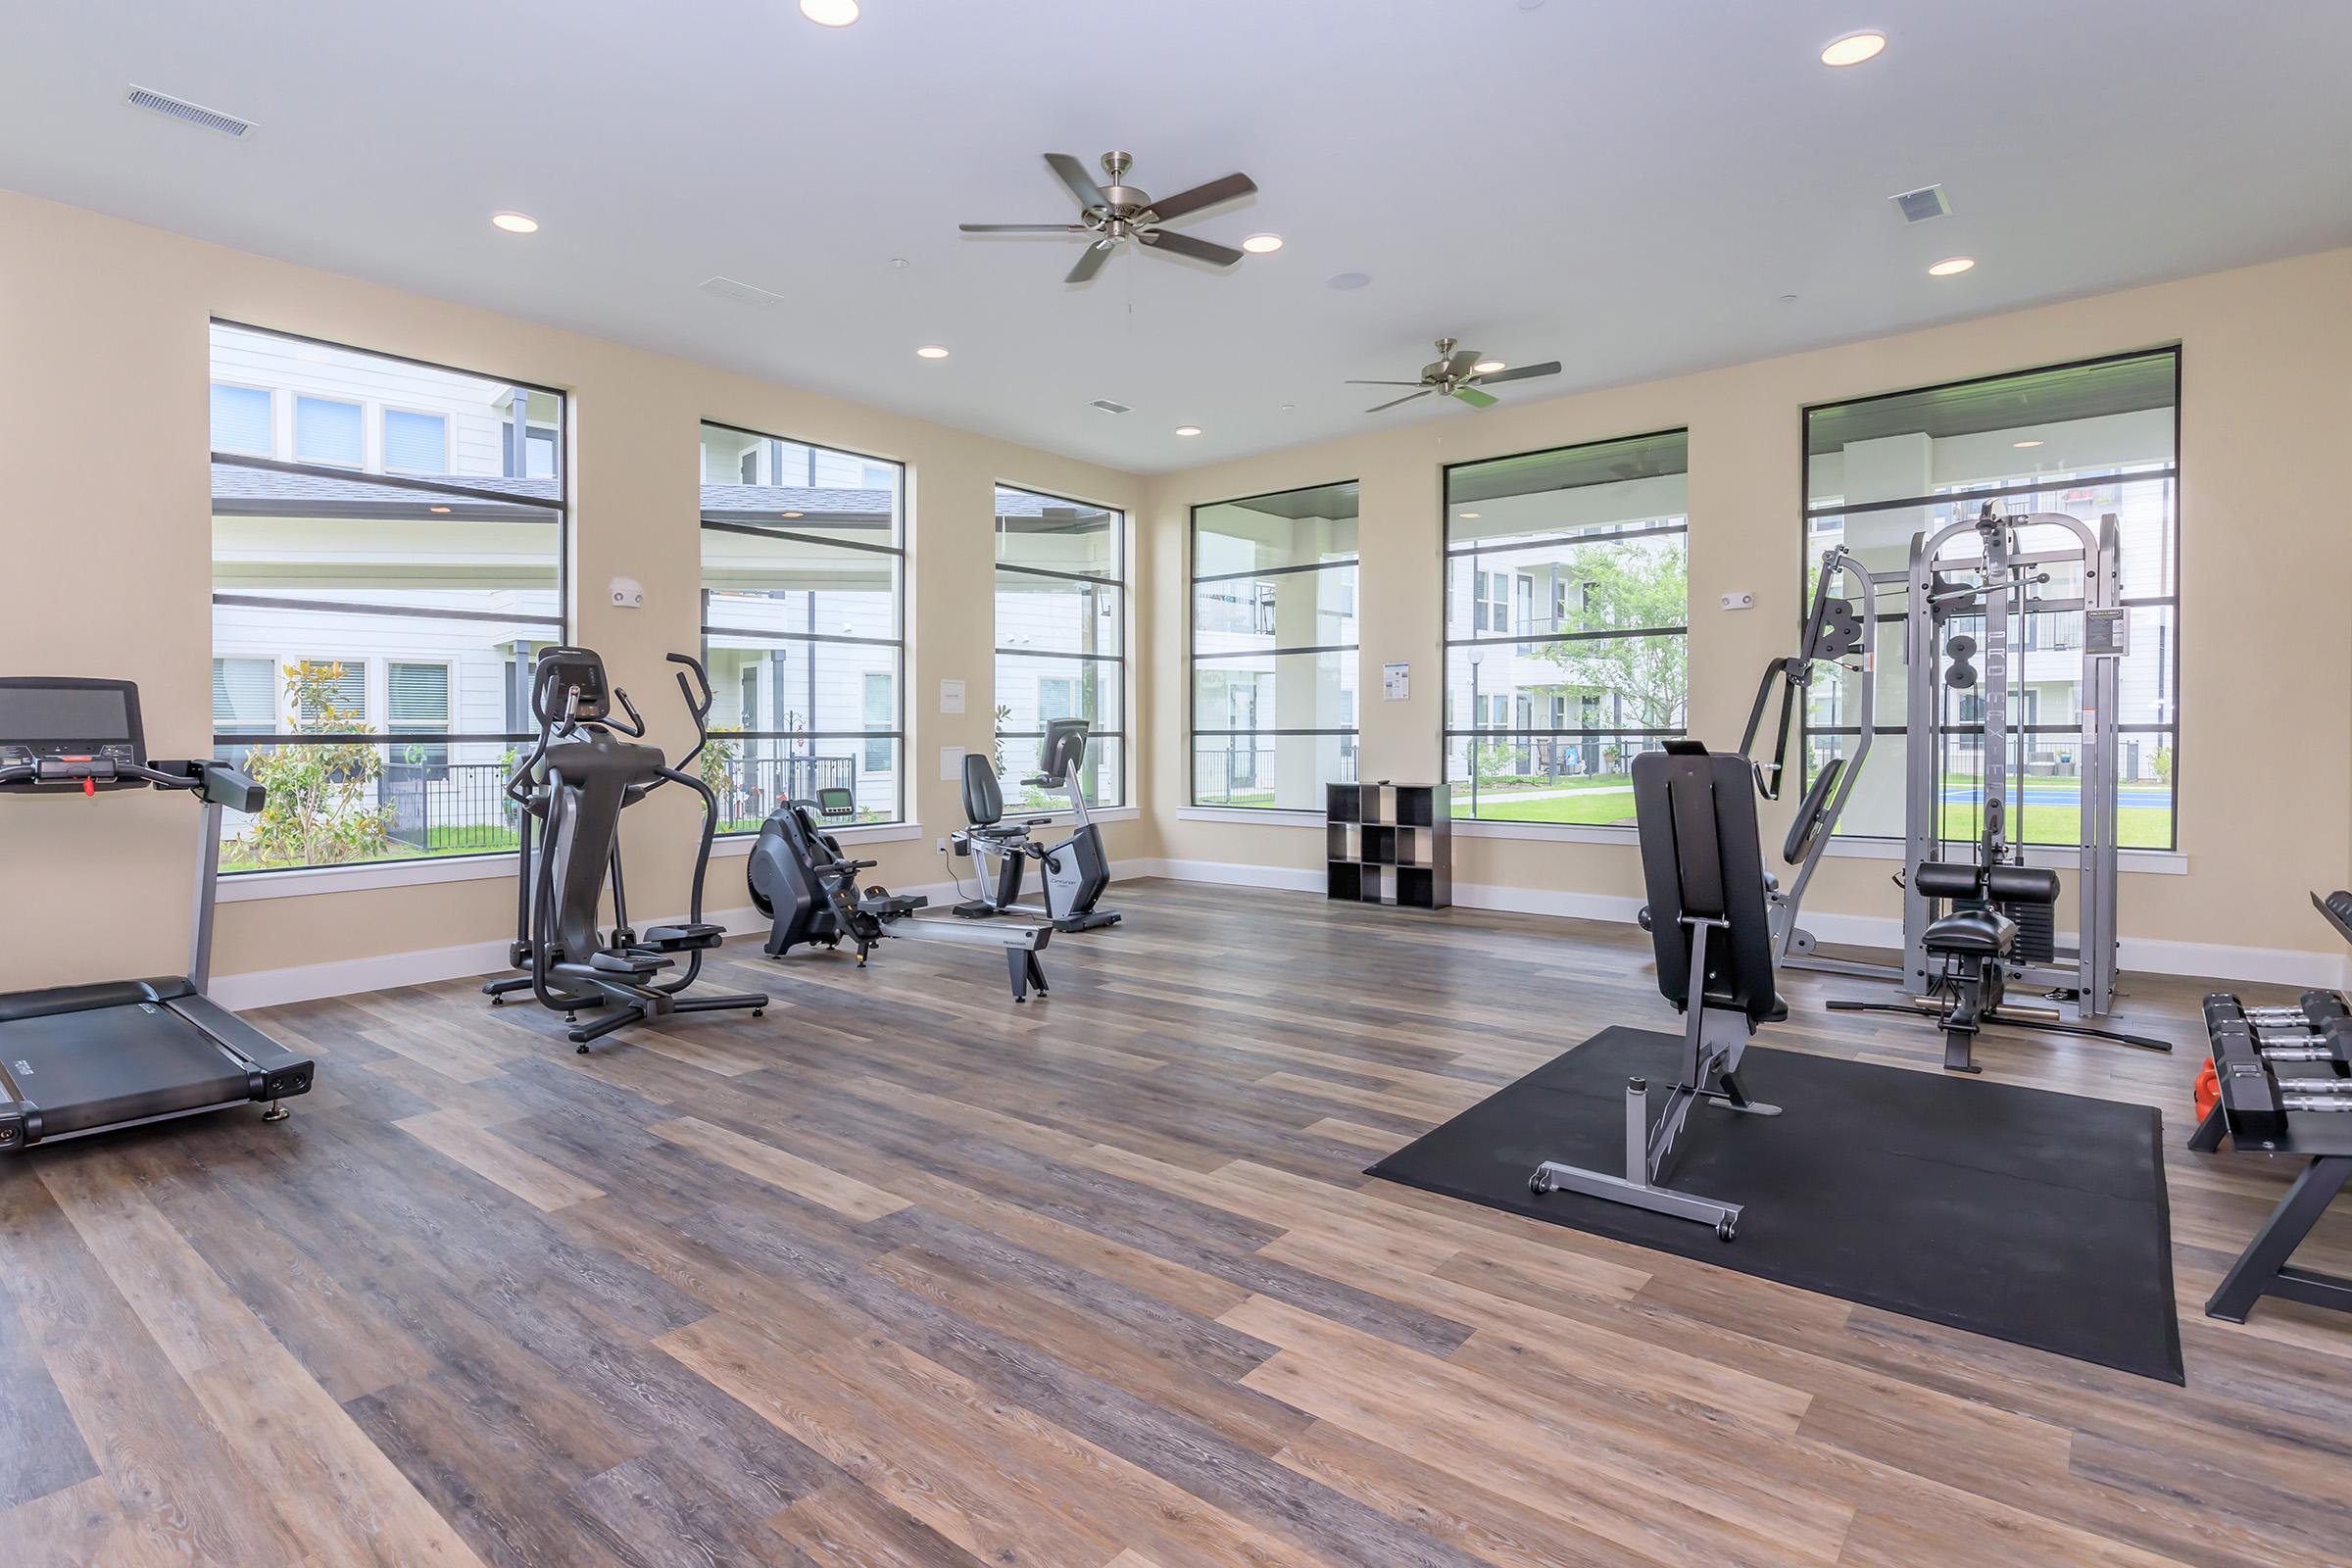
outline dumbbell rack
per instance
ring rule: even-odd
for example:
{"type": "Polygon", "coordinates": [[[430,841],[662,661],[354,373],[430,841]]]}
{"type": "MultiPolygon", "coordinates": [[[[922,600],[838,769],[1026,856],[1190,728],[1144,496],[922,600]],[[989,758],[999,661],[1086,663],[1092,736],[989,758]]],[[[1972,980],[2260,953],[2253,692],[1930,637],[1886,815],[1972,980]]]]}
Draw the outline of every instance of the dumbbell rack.
{"type": "MultiPolygon", "coordinates": [[[[2231,1267],[2205,1307],[2209,1316],[2241,1323],[2265,1294],[2337,1310],[2352,1311],[2352,1280],[2293,1266],[2289,1258],[2352,1175],[2352,1007],[2338,992],[2307,990],[2292,1007],[2248,1007],[2229,993],[2209,996],[2204,1005],[2218,1098],[2188,1142],[2195,1152],[2217,1152],[2226,1134],[2237,1152],[2306,1157],[2310,1162],[2231,1267]]],[[[2338,933],[2352,943],[2352,892],[2340,891],[2312,903],[2338,933]]]]}

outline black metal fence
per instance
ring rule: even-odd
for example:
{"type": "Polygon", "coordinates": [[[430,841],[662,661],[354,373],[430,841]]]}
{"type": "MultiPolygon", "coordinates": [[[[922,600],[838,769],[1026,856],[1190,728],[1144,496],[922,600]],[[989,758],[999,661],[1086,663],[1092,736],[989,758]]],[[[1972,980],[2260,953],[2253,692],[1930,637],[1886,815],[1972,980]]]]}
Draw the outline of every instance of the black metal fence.
{"type": "Polygon", "coordinates": [[[718,789],[721,832],[759,825],[783,800],[813,800],[820,788],[848,788],[855,800],[858,781],[858,760],[852,756],[823,757],[737,758],[726,764],[724,788],[718,789]]]}
{"type": "MultiPolygon", "coordinates": [[[[518,843],[518,809],[503,793],[514,764],[497,762],[438,764],[388,763],[377,778],[377,804],[386,810],[389,840],[419,854],[473,854],[512,849],[518,843]]],[[[720,832],[758,825],[782,799],[812,800],[821,787],[858,788],[856,757],[739,758],[728,761],[713,788],[719,803],[720,832]]]]}

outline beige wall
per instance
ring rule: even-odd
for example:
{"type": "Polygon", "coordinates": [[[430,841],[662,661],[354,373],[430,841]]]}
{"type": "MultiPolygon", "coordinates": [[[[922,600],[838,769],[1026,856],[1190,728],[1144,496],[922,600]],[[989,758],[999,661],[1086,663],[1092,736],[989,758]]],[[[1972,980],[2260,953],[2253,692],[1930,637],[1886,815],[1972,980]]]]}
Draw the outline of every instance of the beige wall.
{"type": "MultiPolygon", "coordinates": [[[[911,471],[909,764],[922,840],[864,849],[894,885],[930,884],[947,874],[932,840],[962,821],[956,786],[938,780],[938,749],[990,743],[993,483],[1000,479],[1133,510],[1140,482],[1100,467],[552,328],[270,261],[3,191],[0,195],[0,672],[124,676],[140,683],[151,749],[159,756],[206,755],[210,739],[210,510],[207,454],[208,319],[219,317],[564,388],[572,393],[574,639],[599,649],[674,755],[690,734],[662,656],[698,646],[698,421],[707,418],[906,461],[911,471]],[[641,580],[646,608],[615,611],[602,597],[613,574],[641,580]],[[964,716],[937,712],[941,677],[969,683],[964,716]]],[[[188,801],[142,796],[0,801],[0,990],[182,969],[196,835],[188,801]]],[[[512,922],[512,885],[503,878],[239,902],[220,906],[216,970],[224,976],[506,939],[512,922]]],[[[642,919],[683,911],[697,810],[684,793],[668,792],[631,812],[627,853],[633,911],[642,919]]],[[[744,906],[741,858],[713,859],[709,907],[744,906]]],[[[1147,854],[1148,823],[1106,826],[1114,860],[1147,854]]],[[[790,313],[747,317],[747,330],[790,331],[790,313]]]]}
{"type": "MultiPolygon", "coordinates": [[[[1296,827],[1181,818],[1187,792],[1184,593],[1187,508],[1196,503],[1351,478],[1361,480],[1361,776],[1422,781],[1438,774],[1442,694],[1439,469],[1446,464],[1684,425],[1690,429],[1690,731],[1718,747],[1735,743],[1764,662],[1790,650],[1797,616],[1802,405],[2177,342],[2183,346],[2181,483],[2181,702],[2180,831],[2186,875],[2126,870],[2120,895],[2127,962],[2198,962],[2164,943],[2309,952],[2332,967],[2343,950],[2307,906],[2305,889],[2344,885],[2352,868],[2352,531],[2339,466],[2352,425],[2352,251],[2341,251],[1689,376],[1537,402],[1518,387],[1504,406],[1394,428],[1367,416],[1364,435],[1155,478],[1149,486],[1143,538],[1160,607],[1146,657],[1149,729],[1159,737],[1149,800],[1169,860],[1319,867],[1320,833],[1296,827]],[[1382,702],[1378,670],[1389,660],[1412,662],[1411,701],[1382,702]],[[1754,611],[1721,612],[1720,594],[1752,590],[1754,611]]],[[[1456,842],[1456,888],[1638,898],[1633,846],[1462,836],[1456,842]]],[[[1811,915],[1900,916],[1887,860],[1839,858],[1826,862],[1806,906],[1811,915]]],[[[1776,843],[1791,805],[1782,806],[1767,835],[1776,843]]]]}
{"type": "MultiPolygon", "coordinates": [[[[1721,745],[1736,735],[1762,662],[1787,650],[1796,612],[1801,405],[2176,341],[2183,343],[2181,840],[2187,874],[2126,873],[2122,930],[2148,962],[2173,943],[2335,955],[2302,891],[2352,880],[2352,533],[2331,465],[2352,420],[2352,250],[1684,377],[1462,415],[1146,480],[607,342],[281,264],[13,194],[0,196],[0,476],[5,482],[0,666],[10,672],[116,674],[140,682],[158,755],[200,754],[209,743],[208,319],[216,316],[564,387],[573,392],[575,636],[602,651],[673,750],[685,734],[662,655],[697,643],[696,424],[705,417],[906,461],[913,476],[908,761],[923,839],[874,847],[884,879],[905,886],[942,879],[932,840],[961,819],[954,786],[937,780],[938,748],[989,741],[991,486],[998,479],[1136,510],[1134,781],[1147,820],[1107,826],[1114,859],[1319,867],[1320,835],[1297,827],[1187,819],[1185,510],[1196,502],[1354,477],[1361,482],[1364,776],[1426,779],[1439,768],[1439,467],[1445,464],[1678,425],[1690,427],[1691,728],[1721,745]],[[1411,662],[1413,700],[1380,702],[1378,666],[1411,662]],[[615,573],[643,582],[647,608],[616,612],[601,600],[615,573]],[[936,712],[942,676],[970,683],[965,716],[936,712]],[[1730,614],[1713,607],[1732,588],[1753,591],[1757,609],[1730,614]]],[[[182,961],[194,832],[184,800],[13,799],[1,810],[0,989],[176,970],[182,961]]],[[[511,885],[480,880],[233,903],[221,907],[217,969],[225,976],[505,939],[511,885]]],[[[1632,846],[1462,837],[1456,884],[1539,903],[1637,896],[1632,846]]],[[[628,848],[632,891],[643,917],[682,909],[694,813],[683,796],[649,802],[628,848]]],[[[1832,860],[1808,905],[1817,915],[1892,916],[1886,860],[1832,860]]],[[[713,860],[710,908],[741,906],[739,858],[713,860]]]]}

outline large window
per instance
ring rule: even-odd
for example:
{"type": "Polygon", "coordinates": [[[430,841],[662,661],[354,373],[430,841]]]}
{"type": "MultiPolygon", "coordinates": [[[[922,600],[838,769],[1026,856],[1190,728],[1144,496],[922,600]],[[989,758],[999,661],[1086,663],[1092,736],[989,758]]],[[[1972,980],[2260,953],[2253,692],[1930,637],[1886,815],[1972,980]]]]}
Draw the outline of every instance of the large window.
{"type": "MultiPolygon", "coordinates": [[[[1804,421],[1807,490],[1802,538],[1808,575],[1827,547],[1841,542],[1879,578],[1877,726],[1873,749],[1838,827],[1846,835],[1899,839],[1904,834],[1907,679],[1902,654],[1911,540],[1993,502],[2004,514],[2062,512],[2095,527],[2103,514],[2118,516],[2122,602],[2128,609],[2130,652],[2119,668],[2118,842],[2125,848],[2170,850],[2177,842],[2175,795],[2178,761],[2178,350],[2162,350],[1808,408],[1804,421]]],[[[2022,843],[2076,845],[2081,831],[2080,612],[2027,612],[2012,637],[2025,701],[2012,705],[2010,836],[2022,843]]],[[[1982,786],[1982,736],[1967,733],[1982,706],[1955,706],[1944,754],[1946,832],[1971,838],[1982,786]]],[[[1804,715],[1807,773],[1854,745],[1855,674],[1815,682],[1804,715]]],[[[2051,598],[2080,594],[2080,564],[2052,567],[2051,598]]],[[[2072,548],[2072,535],[2024,530],[2026,550],[2072,548]]]]}
{"type": "Polygon", "coordinates": [[[707,422],[701,428],[702,639],[717,705],[701,768],[721,800],[722,832],[754,832],[780,801],[813,799],[819,787],[849,788],[861,822],[897,822],[905,817],[904,468],[896,464],[707,422]]]}
{"type": "Polygon", "coordinates": [[[1445,754],[1455,817],[1594,826],[1633,824],[1629,770],[1633,757],[1684,732],[1688,682],[1688,432],[1674,431],[1451,466],[1445,477],[1445,754]]]}
{"type": "Polygon", "coordinates": [[[1358,485],[1347,482],[1194,507],[1191,545],[1191,801],[1197,806],[1322,812],[1327,783],[1354,781],[1358,730],[1356,592],[1358,485]]]}
{"type": "Polygon", "coordinates": [[[1125,514],[1116,510],[1001,485],[996,490],[995,581],[995,759],[1006,801],[1012,810],[1048,809],[1064,805],[1061,795],[1023,789],[1018,780],[1034,775],[1045,720],[1080,716],[1090,721],[1090,740],[1079,781],[1092,807],[1125,804],[1125,514]]]}
{"type": "Polygon", "coordinates": [[[226,823],[220,864],[230,872],[512,851],[517,838],[503,787],[513,756],[529,741],[528,720],[509,700],[541,646],[563,641],[564,483],[558,464],[537,478],[515,473],[501,433],[519,412],[559,448],[565,399],[554,390],[218,321],[212,326],[214,724],[216,750],[243,760],[270,792],[264,811],[226,823]]]}

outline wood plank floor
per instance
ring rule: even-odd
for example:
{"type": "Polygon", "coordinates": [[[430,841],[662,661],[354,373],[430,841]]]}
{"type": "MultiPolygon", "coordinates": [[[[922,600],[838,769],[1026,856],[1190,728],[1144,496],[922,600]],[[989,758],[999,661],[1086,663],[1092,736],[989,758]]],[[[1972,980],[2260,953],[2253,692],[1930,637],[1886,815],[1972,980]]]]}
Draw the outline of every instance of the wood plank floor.
{"type": "MultiPolygon", "coordinates": [[[[0,1167],[0,1563],[31,1564],[1030,1565],[1168,1568],[1197,1564],[2263,1564],[2352,1562],[2352,1322],[2274,1301],[2242,1329],[2205,1320],[2197,1307],[2291,1172],[2184,1153],[2197,985],[2132,977],[2121,1022],[2183,1042],[2170,1060],[2098,1044],[1985,1040],[1991,1076],[2161,1107],[2189,1387],[2180,1390],[1361,1178],[1361,1166],[1609,1023],[1668,1026],[1640,936],[1623,928],[1461,910],[1433,917],[1330,906],[1310,896],[1144,882],[1114,889],[1128,924],[1052,947],[1053,999],[1014,1008],[994,954],[890,943],[866,973],[830,955],[770,964],[747,942],[715,965],[718,986],[775,993],[765,1019],[724,1013],[627,1031],[577,1056],[554,1015],[450,984],[272,1009],[256,1022],[318,1054],[321,1088],[273,1127],[247,1110],[40,1151],[0,1167]]],[[[1939,1041],[1907,1020],[1823,1012],[1858,983],[1791,975],[1792,1021],[1769,1042],[1933,1070],[1939,1041]]],[[[2306,1260],[2352,1268],[2352,1214],[2338,1210],[2306,1260]]]]}

